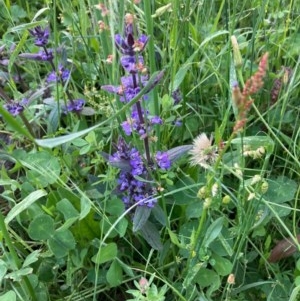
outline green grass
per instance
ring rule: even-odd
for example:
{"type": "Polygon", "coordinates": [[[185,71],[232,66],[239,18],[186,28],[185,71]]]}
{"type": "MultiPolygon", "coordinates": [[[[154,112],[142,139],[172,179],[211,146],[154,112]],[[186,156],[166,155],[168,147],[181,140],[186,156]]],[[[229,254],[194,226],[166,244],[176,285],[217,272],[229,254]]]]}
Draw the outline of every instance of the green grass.
{"type": "Polygon", "coordinates": [[[102,1],[110,12],[103,17],[95,1],[20,1],[0,0],[0,46],[4,47],[0,55],[0,168],[0,300],[70,300],[75,301],[92,300],[172,300],[195,301],[298,300],[300,283],[299,234],[300,123],[299,116],[299,55],[300,1],[233,1],[143,1],[136,5],[131,1],[102,1]],[[148,100],[142,102],[143,109],[163,118],[163,124],[154,126],[155,139],[150,140],[149,148],[152,159],[157,151],[169,151],[179,157],[167,171],[147,166],[149,176],[144,180],[157,191],[157,205],[152,209],[135,205],[127,209],[116,189],[121,163],[108,164],[108,154],[113,154],[119,136],[144,155],[146,143],[137,134],[126,136],[121,125],[155,80],[160,70],[164,70],[163,79],[148,94],[148,100]],[[120,64],[121,55],[114,43],[114,34],[123,33],[125,13],[135,14],[139,33],[148,35],[150,39],[143,53],[144,64],[151,79],[147,86],[127,104],[121,102],[120,97],[101,90],[104,85],[119,85],[124,72],[120,64]],[[71,77],[62,85],[58,83],[48,87],[45,79],[51,70],[50,63],[23,59],[19,54],[39,52],[28,29],[48,24],[50,28],[50,44],[55,53],[53,62],[56,67],[63,62],[71,69],[71,77]],[[242,131],[233,132],[242,109],[236,106],[233,86],[237,81],[241,91],[249,78],[257,72],[260,60],[265,53],[269,53],[268,66],[262,88],[251,96],[254,102],[247,114],[247,122],[242,131]],[[191,165],[186,149],[201,132],[213,137],[213,148],[218,150],[217,158],[208,169],[191,165]],[[273,262],[268,260],[272,251],[283,238],[290,238],[297,250],[291,255],[273,262]],[[12,118],[3,105],[10,99],[19,101],[26,97],[31,101],[21,115],[12,118]],[[70,95],[75,99],[85,99],[86,105],[82,114],[62,114],[63,105],[67,103],[70,95]],[[242,62],[238,64],[231,42],[232,35],[236,37],[242,62]],[[180,90],[183,99],[175,104],[171,94],[176,89],[180,90]],[[106,29],[99,31],[99,19],[107,25],[106,29]],[[113,56],[112,64],[107,62],[109,54],[113,56]],[[275,98],[274,85],[280,85],[275,98]],[[174,126],[175,121],[180,121],[182,126],[174,126]]]}

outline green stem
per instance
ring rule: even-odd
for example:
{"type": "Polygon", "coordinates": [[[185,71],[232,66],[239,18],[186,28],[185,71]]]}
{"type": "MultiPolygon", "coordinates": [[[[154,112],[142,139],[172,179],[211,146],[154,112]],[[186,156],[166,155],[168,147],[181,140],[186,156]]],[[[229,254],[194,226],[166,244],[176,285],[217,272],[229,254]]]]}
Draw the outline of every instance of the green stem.
{"type": "MultiPolygon", "coordinates": [[[[3,214],[2,213],[0,209],[0,230],[4,239],[6,245],[9,250],[11,256],[17,269],[19,270],[22,266],[21,261],[18,256],[15,250],[9,234],[6,227],[3,214]]],[[[37,301],[33,288],[27,276],[23,276],[23,278],[27,291],[31,297],[33,301],[37,301]]]]}
{"type": "Polygon", "coordinates": [[[28,130],[30,134],[31,134],[34,139],[35,135],[30,124],[27,119],[23,113],[22,111],[19,115],[21,118],[24,124],[28,130]]]}

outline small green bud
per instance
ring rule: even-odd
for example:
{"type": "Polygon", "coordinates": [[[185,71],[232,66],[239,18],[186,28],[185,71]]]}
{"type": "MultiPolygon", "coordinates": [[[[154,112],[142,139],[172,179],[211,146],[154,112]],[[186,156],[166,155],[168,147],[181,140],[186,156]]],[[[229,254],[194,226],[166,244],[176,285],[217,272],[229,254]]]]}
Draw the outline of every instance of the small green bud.
{"type": "Polygon", "coordinates": [[[222,199],[222,203],[225,204],[226,204],[230,203],[231,199],[229,195],[225,195],[222,199]]]}
{"type": "Polygon", "coordinates": [[[206,186],[204,186],[200,188],[197,194],[197,197],[201,199],[205,199],[207,193],[207,189],[206,186]]]}
{"type": "Polygon", "coordinates": [[[212,202],[212,198],[211,197],[207,197],[206,199],[205,197],[203,208],[209,208],[212,202]]]}
{"type": "Polygon", "coordinates": [[[264,193],[262,194],[266,193],[269,187],[269,186],[268,182],[264,181],[263,182],[261,185],[261,189],[260,187],[261,191],[261,193],[264,193]]]}

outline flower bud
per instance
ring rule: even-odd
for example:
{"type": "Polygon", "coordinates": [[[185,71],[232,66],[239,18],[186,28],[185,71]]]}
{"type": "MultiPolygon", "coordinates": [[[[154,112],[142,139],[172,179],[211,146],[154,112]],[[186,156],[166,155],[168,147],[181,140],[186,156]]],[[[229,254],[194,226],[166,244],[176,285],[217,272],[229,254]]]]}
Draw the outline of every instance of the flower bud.
{"type": "Polygon", "coordinates": [[[204,209],[209,208],[212,202],[212,198],[208,197],[206,198],[205,198],[203,207],[204,209]]]}
{"type": "Polygon", "coordinates": [[[266,193],[269,187],[269,186],[268,182],[264,181],[263,182],[261,185],[261,188],[260,189],[262,194],[266,193]]]}
{"type": "Polygon", "coordinates": [[[229,195],[225,195],[222,199],[222,203],[225,204],[226,204],[230,203],[231,199],[229,195]]]}
{"type": "Polygon", "coordinates": [[[197,197],[201,199],[204,199],[206,196],[207,189],[206,186],[204,186],[200,188],[197,194],[197,197]]]}
{"type": "Polygon", "coordinates": [[[231,40],[233,51],[234,60],[235,66],[236,68],[240,68],[242,65],[242,58],[239,47],[236,37],[233,35],[232,37],[231,35],[231,40]]]}

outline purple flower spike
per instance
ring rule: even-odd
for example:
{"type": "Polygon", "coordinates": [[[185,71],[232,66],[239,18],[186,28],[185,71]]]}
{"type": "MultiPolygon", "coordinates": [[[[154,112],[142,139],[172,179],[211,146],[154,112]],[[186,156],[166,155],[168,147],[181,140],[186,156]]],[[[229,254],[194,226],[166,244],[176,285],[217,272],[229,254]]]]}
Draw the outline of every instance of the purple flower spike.
{"type": "Polygon", "coordinates": [[[69,112],[73,112],[77,113],[81,112],[85,104],[85,101],[82,99],[75,99],[77,100],[69,101],[68,104],[63,109],[64,113],[67,114],[69,112]]]}
{"type": "Polygon", "coordinates": [[[158,151],[155,157],[157,164],[161,169],[165,169],[165,170],[170,168],[171,166],[171,160],[170,162],[169,157],[167,153],[165,152],[158,151]]]}
{"type": "Polygon", "coordinates": [[[123,66],[124,70],[131,74],[136,73],[142,68],[144,64],[144,60],[142,56],[138,56],[138,63],[135,56],[131,56],[125,55],[121,57],[121,65],[123,66]]]}
{"type": "Polygon", "coordinates": [[[23,105],[20,104],[16,102],[12,102],[5,104],[4,107],[12,116],[16,116],[20,114],[24,109],[23,105]]]}
{"type": "Polygon", "coordinates": [[[157,116],[155,116],[151,118],[151,124],[160,124],[160,126],[163,122],[161,118],[157,116]]]}
{"type": "Polygon", "coordinates": [[[48,50],[47,52],[43,50],[41,50],[37,53],[33,53],[35,54],[29,53],[25,53],[19,54],[19,57],[27,59],[30,59],[38,61],[52,61],[53,59],[53,54],[52,50],[48,50]]]}
{"type": "Polygon", "coordinates": [[[35,38],[35,45],[40,47],[44,47],[47,45],[49,37],[50,31],[48,27],[47,27],[44,29],[43,29],[39,26],[38,26],[31,30],[29,30],[29,31],[31,35],[35,38]]]}
{"type": "Polygon", "coordinates": [[[68,80],[70,76],[70,72],[69,70],[65,68],[60,64],[58,67],[58,71],[59,77],[54,70],[48,76],[46,81],[49,83],[50,82],[55,82],[61,80],[64,82],[68,80]]]}

